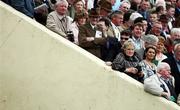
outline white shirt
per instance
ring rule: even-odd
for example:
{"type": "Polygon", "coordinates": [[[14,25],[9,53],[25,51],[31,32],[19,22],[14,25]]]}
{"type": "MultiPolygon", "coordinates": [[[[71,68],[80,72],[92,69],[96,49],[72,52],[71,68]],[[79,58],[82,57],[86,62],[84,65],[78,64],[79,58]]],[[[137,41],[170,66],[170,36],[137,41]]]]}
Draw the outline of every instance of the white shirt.
{"type": "Polygon", "coordinates": [[[78,39],[79,30],[78,26],[76,22],[74,22],[70,25],[69,30],[73,32],[74,38],[74,43],[78,45],[79,44],[78,39]]]}
{"type": "Polygon", "coordinates": [[[115,26],[111,21],[111,23],[115,36],[118,40],[119,42],[120,40],[120,31],[117,26],[115,26]]]}
{"type": "Polygon", "coordinates": [[[94,0],[87,0],[87,9],[89,10],[94,7],[94,0]]]}
{"type": "Polygon", "coordinates": [[[144,48],[144,41],[140,38],[136,39],[136,37],[135,39],[133,35],[132,38],[131,38],[135,46],[135,50],[140,50],[138,49],[144,48]]]}

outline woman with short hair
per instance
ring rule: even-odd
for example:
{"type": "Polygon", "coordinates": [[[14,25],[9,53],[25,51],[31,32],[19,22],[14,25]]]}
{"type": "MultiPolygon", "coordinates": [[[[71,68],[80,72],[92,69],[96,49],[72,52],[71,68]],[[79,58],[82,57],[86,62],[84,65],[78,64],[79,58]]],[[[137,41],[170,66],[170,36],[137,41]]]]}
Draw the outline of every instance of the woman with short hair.
{"type": "Polygon", "coordinates": [[[78,45],[79,45],[78,37],[79,33],[79,26],[84,25],[86,23],[88,16],[88,14],[86,10],[82,10],[81,12],[76,12],[75,15],[73,22],[70,26],[69,29],[69,31],[71,31],[74,37],[73,40],[74,38],[74,43],[78,45]]]}
{"type": "Polygon", "coordinates": [[[139,81],[142,81],[144,75],[143,74],[141,71],[141,69],[138,64],[139,64],[140,60],[138,56],[135,52],[135,47],[134,43],[130,40],[126,41],[125,41],[122,47],[123,51],[117,55],[116,59],[113,61],[112,65],[112,69],[117,70],[121,72],[123,72],[135,79],[139,81]]]}

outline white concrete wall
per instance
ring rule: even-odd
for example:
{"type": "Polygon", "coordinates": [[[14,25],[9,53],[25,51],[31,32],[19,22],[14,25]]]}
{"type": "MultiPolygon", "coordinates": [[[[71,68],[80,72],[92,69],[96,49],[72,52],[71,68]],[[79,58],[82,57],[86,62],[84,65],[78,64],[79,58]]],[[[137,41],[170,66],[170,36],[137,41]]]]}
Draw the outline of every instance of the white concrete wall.
{"type": "Polygon", "coordinates": [[[16,11],[12,10],[12,8],[0,2],[0,110],[180,110],[180,109],[177,105],[162,98],[156,97],[144,92],[141,84],[121,73],[113,71],[109,68],[105,66],[103,62],[87,52],[62,38],[56,34],[50,31],[33,20],[16,11]]]}

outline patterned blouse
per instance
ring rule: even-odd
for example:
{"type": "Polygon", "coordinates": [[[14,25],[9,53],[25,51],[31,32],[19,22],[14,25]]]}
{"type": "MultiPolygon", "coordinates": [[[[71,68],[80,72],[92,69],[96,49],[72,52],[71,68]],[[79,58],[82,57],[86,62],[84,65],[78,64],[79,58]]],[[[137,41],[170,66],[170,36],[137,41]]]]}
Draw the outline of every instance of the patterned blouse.
{"type": "Polygon", "coordinates": [[[156,70],[157,68],[155,64],[153,64],[153,66],[148,65],[144,59],[143,61],[141,61],[139,65],[141,66],[142,70],[142,71],[144,74],[144,79],[145,79],[153,75],[154,74],[156,74],[156,70]]]}

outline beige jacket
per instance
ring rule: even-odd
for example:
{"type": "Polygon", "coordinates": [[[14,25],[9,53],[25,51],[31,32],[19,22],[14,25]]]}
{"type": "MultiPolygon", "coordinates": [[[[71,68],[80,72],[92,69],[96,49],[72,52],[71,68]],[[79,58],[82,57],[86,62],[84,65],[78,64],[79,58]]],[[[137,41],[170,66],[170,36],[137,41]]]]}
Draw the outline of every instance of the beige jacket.
{"type": "Polygon", "coordinates": [[[64,15],[66,16],[61,16],[55,11],[54,11],[49,14],[48,15],[46,24],[47,28],[48,28],[53,31],[57,33],[63,37],[66,37],[66,32],[68,31],[69,27],[73,20],[73,19],[68,16],[64,15]],[[65,22],[61,22],[62,18],[65,18],[65,22]]]}

